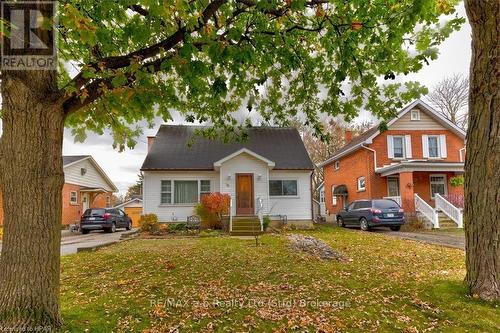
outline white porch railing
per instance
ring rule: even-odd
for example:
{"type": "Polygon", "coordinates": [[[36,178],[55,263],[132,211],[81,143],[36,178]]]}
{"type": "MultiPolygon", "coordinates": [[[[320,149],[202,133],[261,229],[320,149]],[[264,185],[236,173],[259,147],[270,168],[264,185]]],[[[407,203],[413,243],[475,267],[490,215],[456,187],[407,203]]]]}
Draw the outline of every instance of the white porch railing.
{"type": "Polygon", "coordinates": [[[414,194],[415,206],[416,211],[418,211],[422,213],[426,218],[430,220],[433,225],[434,228],[439,228],[439,219],[438,214],[435,209],[422,199],[416,194],[414,194]]]}
{"type": "Polygon", "coordinates": [[[263,231],[263,199],[260,197],[258,197],[257,200],[257,204],[258,204],[257,208],[257,212],[258,218],[260,223],[261,231],[263,231]]]}
{"type": "Polygon", "coordinates": [[[232,232],[232,223],[233,217],[232,210],[233,204],[233,200],[232,196],[230,196],[230,200],[229,215],[229,231],[232,232]]]}
{"type": "Polygon", "coordinates": [[[388,197],[383,197],[383,199],[390,199],[395,201],[396,202],[401,206],[402,205],[401,201],[401,197],[399,196],[386,196],[388,197]]]}
{"type": "Polygon", "coordinates": [[[440,210],[441,211],[456,223],[457,223],[458,227],[459,228],[463,228],[463,214],[461,209],[456,207],[440,195],[441,194],[436,193],[435,196],[436,209],[440,210]]]}

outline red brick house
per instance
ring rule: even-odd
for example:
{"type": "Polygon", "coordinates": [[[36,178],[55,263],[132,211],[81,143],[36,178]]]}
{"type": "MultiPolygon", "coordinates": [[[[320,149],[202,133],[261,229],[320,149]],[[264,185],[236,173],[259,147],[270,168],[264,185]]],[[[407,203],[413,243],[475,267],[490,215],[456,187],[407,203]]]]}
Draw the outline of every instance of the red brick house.
{"type": "Polygon", "coordinates": [[[349,202],[360,199],[391,197],[400,203],[406,212],[416,212],[422,205],[430,209],[435,207],[436,193],[444,197],[455,194],[463,197],[463,187],[454,187],[449,183],[452,177],[463,174],[465,153],[465,132],[439,114],[424,102],[417,100],[400,111],[396,117],[388,122],[386,131],[380,131],[378,125],[352,139],[350,131],[346,133],[346,145],[321,164],[324,171],[324,198],[326,209],[329,215],[339,212],[349,202]]]}
{"type": "MultiPolygon", "coordinates": [[[[95,207],[111,207],[111,195],[118,190],[106,174],[93,158],[89,155],[83,155],[81,156],[63,156],[63,168],[65,176],[65,182],[62,193],[62,225],[69,225],[77,222],[85,209],[95,207]]],[[[0,226],[3,222],[3,208],[2,198],[0,194],[0,226]]]]}

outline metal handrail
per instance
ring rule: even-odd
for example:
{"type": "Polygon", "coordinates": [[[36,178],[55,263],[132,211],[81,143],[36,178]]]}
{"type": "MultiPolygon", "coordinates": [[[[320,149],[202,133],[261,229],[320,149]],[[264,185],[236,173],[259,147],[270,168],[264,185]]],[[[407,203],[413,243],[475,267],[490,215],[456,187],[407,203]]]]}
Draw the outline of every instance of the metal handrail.
{"type": "Polygon", "coordinates": [[[258,206],[257,208],[258,216],[261,228],[261,231],[263,231],[263,199],[260,197],[257,198],[258,206]]]}
{"type": "Polygon", "coordinates": [[[233,224],[232,222],[233,218],[232,210],[233,204],[233,199],[231,195],[230,194],[230,199],[229,216],[229,223],[230,221],[229,231],[232,232],[232,228],[233,224]]]}

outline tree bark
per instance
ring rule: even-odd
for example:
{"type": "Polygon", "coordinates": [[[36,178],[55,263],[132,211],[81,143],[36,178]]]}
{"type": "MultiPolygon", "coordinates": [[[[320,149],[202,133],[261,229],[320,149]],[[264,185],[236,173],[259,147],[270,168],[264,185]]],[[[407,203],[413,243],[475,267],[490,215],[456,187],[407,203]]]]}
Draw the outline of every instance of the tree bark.
{"type": "Polygon", "coordinates": [[[61,323],[59,311],[60,246],[60,230],[62,214],[62,200],[61,196],[64,179],[62,164],[62,144],[64,124],[64,116],[62,106],[52,99],[57,89],[56,71],[3,71],[2,76],[2,110],[3,132],[0,143],[0,188],[3,194],[4,226],[4,235],[0,260],[0,331],[17,332],[43,328],[47,331],[57,329],[61,323]]]}
{"type": "Polygon", "coordinates": [[[499,242],[500,234],[500,97],[498,53],[500,49],[500,2],[496,0],[466,0],[465,5],[468,18],[472,28],[472,55],[470,71],[469,108],[469,125],[467,133],[467,153],[465,167],[466,269],[467,267],[466,281],[473,295],[477,295],[483,299],[492,301],[500,299],[500,246],[499,242]]]}

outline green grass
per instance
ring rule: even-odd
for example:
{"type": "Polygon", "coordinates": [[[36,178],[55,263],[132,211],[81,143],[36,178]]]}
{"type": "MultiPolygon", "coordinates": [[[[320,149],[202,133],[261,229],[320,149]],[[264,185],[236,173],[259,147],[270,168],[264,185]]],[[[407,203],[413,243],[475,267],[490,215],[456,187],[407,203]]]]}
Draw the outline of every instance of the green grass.
{"type": "Polygon", "coordinates": [[[322,261],[291,250],[284,236],[268,235],[261,237],[261,246],[256,247],[255,242],[225,237],[158,240],[132,240],[92,253],[84,253],[62,257],[62,313],[64,320],[64,330],[70,332],[117,332],[218,331],[289,331],[412,332],[432,331],[451,332],[494,332],[500,330],[500,311],[496,306],[468,297],[462,282],[464,275],[464,251],[396,239],[377,234],[335,228],[323,227],[317,230],[302,232],[322,239],[351,258],[350,262],[322,261]],[[227,302],[224,306],[214,306],[215,300],[227,302]]]}

